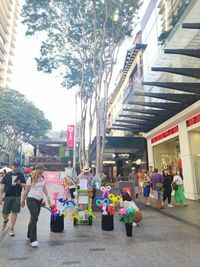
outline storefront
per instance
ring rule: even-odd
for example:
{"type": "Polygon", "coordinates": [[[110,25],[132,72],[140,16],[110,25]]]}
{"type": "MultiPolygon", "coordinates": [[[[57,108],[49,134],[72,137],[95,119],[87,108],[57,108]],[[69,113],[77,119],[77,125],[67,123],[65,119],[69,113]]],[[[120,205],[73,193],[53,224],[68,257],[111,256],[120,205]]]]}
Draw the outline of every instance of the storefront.
{"type": "Polygon", "coordinates": [[[183,172],[185,194],[188,199],[193,199],[195,200],[200,199],[200,101],[197,101],[196,103],[187,108],[146,134],[147,141],[148,147],[148,153],[149,165],[153,165],[154,167],[158,168],[160,172],[166,168],[171,168],[174,172],[179,169],[183,172]]]}
{"type": "MultiPolygon", "coordinates": [[[[134,137],[106,136],[105,146],[104,159],[103,158],[104,171],[111,181],[118,179],[127,179],[132,167],[134,166],[138,169],[147,169],[147,152],[146,139],[143,137],[134,137]]],[[[92,146],[91,162],[95,167],[96,161],[96,137],[93,141],[92,146]]]]}

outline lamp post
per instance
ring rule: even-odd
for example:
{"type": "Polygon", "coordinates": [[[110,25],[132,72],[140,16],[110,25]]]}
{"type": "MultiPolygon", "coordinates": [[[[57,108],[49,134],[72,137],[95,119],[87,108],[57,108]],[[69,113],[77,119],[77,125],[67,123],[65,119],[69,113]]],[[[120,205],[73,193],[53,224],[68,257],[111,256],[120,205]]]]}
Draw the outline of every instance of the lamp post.
{"type": "Polygon", "coordinates": [[[77,128],[76,130],[77,118],[77,93],[76,91],[75,98],[75,120],[74,135],[74,139],[73,154],[73,167],[75,173],[76,165],[76,134],[77,134],[76,132],[77,128]]]}

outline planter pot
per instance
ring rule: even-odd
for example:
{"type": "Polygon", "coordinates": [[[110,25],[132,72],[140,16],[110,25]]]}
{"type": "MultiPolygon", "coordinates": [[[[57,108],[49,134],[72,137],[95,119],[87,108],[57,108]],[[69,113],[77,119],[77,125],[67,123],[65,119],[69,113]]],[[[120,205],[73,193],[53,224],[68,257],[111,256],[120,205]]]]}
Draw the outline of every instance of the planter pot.
{"type": "Polygon", "coordinates": [[[130,236],[131,238],[132,234],[132,223],[125,223],[126,232],[127,236],[130,236]]]}
{"type": "Polygon", "coordinates": [[[102,230],[106,231],[110,231],[114,230],[114,216],[112,215],[102,215],[102,230]]]}
{"type": "Polygon", "coordinates": [[[51,215],[51,217],[50,228],[52,232],[62,232],[64,229],[64,217],[62,214],[61,216],[55,215],[51,215]]]}

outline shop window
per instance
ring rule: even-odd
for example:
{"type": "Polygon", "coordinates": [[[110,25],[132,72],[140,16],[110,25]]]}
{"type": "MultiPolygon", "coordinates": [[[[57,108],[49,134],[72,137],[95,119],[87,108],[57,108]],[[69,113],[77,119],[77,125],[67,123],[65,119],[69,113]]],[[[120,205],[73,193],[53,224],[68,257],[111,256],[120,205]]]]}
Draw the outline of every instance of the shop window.
{"type": "Polygon", "coordinates": [[[154,167],[159,169],[159,171],[161,171],[166,168],[170,168],[174,173],[179,167],[181,159],[180,156],[180,149],[179,138],[177,137],[175,138],[170,140],[162,143],[153,147],[154,157],[154,167]]]}

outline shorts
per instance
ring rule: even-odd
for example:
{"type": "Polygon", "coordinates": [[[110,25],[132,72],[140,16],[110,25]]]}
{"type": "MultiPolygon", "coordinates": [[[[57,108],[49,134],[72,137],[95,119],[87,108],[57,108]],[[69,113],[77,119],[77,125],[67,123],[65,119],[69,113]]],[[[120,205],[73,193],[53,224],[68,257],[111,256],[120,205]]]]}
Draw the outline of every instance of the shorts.
{"type": "Polygon", "coordinates": [[[5,215],[7,215],[11,213],[11,212],[14,213],[18,213],[20,212],[21,200],[21,196],[7,196],[6,198],[5,196],[4,203],[2,213],[5,215]]]}
{"type": "Polygon", "coordinates": [[[149,197],[150,193],[150,186],[146,186],[145,188],[144,186],[143,193],[144,198],[145,197],[149,197]]]}
{"type": "Polygon", "coordinates": [[[154,190],[154,199],[156,200],[164,198],[163,197],[163,190],[154,190]]]}

